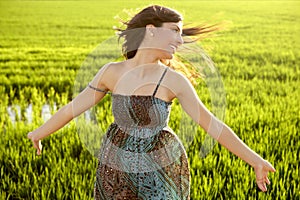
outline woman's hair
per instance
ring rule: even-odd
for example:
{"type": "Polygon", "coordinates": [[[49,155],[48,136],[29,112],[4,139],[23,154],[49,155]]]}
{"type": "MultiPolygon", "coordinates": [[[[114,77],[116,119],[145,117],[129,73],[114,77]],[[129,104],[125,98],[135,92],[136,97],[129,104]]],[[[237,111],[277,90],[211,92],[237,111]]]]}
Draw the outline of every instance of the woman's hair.
{"type": "MultiPolygon", "coordinates": [[[[124,41],[122,45],[122,50],[123,56],[127,59],[133,58],[135,56],[138,49],[144,38],[146,30],[146,25],[151,24],[157,27],[161,27],[163,23],[168,22],[173,22],[177,23],[183,20],[183,18],[181,14],[174,10],[169,8],[157,5],[152,5],[145,8],[138,13],[134,16],[128,21],[122,21],[123,25],[125,25],[126,29],[116,28],[117,31],[119,31],[119,39],[124,37],[124,41]]],[[[212,25],[202,24],[203,25],[193,27],[185,28],[184,26],[182,33],[184,43],[194,42],[204,37],[209,33],[220,29],[221,26],[217,24],[212,25]]],[[[173,68],[181,71],[189,77],[196,77],[190,69],[179,69],[185,66],[184,64],[180,64],[178,58],[174,60],[177,66],[172,65],[172,61],[164,62],[164,63],[173,68]],[[190,70],[190,75],[186,73],[190,70]]]]}

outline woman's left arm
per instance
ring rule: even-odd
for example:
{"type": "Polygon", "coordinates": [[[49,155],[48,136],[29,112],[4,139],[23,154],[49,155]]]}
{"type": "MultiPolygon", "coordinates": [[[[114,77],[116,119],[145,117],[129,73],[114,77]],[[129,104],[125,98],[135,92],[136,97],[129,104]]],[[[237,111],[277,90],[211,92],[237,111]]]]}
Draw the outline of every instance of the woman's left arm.
{"type": "Polygon", "coordinates": [[[266,183],[270,184],[268,177],[268,172],[275,172],[275,168],[267,161],[247,146],[227,125],[216,118],[205,106],[201,101],[198,96],[194,88],[191,84],[188,79],[183,76],[179,75],[176,81],[180,86],[176,91],[176,95],[181,105],[187,114],[191,116],[193,120],[197,123],[210,135],[215,139],[223,146],[253,167],[255,171],[256,175],[256,181],[259,188],[263,191],[267,191],[266,183]]]}

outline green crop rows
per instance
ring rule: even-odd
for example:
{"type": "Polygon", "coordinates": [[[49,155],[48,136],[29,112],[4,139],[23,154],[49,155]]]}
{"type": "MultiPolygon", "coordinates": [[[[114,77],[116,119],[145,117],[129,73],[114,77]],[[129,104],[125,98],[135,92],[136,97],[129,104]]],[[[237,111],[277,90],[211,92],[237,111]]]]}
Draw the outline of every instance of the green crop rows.
{"type": "MultiPolygon", "coordinates": [[[[141,8],[151,3],[161,4],[172,7],[183,13],[186,22],[201,23],[207,20],[211,22],[224,20],[231,21],[229,28],[202,42],[203,46],[214,60],[222,78],[226,94],[226,113],[225,122],[253,149],[273,164],[278,172],[270,175],[271,184],[266,193],[259,192],[256,187],[254,172],[248,165],[219,145],[215,145],[212,151],[204,158],[197,156],[205,135],[201,129],[197,130],[197,135],[187,149],[191,170],[191,199],[300,199],[300,178],[299,166],[300,144],[299,140],[300,122],[300,57],[299,44],[300,26],[299,1],[134,1],[114,1],[0,1],[0,115],[0,199],[92,199],[97,161],[81,143],[74,121],[53,135],[43,140],[44,150],[42,156],[36,156],[31,143],[26,137],[27,133],[43,123],[41,112],[43,105],[49,104],[53,112],[72,99],[76,75],[87,55],[99,44],[114,35],[113,26],[119,24],[115,16],[125,16],[123,9],[141,8]],[[7,110],[9,106],[16,114],[19,106],[21,111],[12,122],[7,110]],[[31,122],[26,114],[28,104],[32,105],[32,117],[31,122]]],[[[100,127],[106,129],[111,121],[109,96],[95,108],[100,127]]],[[[177,132],[180,112],[175,100],[170,125],[177,132]]],[[[210,108],[209,94],[202,81],[197,91],[201,99],[210,108]]]]}

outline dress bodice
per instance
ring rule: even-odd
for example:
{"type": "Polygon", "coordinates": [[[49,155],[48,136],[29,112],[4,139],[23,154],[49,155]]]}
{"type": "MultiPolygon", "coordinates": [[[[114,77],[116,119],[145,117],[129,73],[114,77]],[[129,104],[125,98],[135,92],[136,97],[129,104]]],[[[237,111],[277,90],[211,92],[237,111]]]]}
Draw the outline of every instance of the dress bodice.
{"type": "MultiPolygon", "coordinates": [[[[113,98],[112,103],[112,110],[115,120],[114,124],[118,126],[122,131],[132,136],[142,138],[146,138],[151,137],[155,135],[160,131],[167,126],[169,119],[171,103],[163,100],[159,98],[155,97],[161,82],[166,74],[168,68],[165,68],[164,72],[160,78],[152,95],[127,95],[112,93],[111,94],[113,98]]],[[[97,88],[89,84],[88,86],[92,89],[101,92],[108,93],[100,88],[97,88]]]]}
{"type": "Polygon", "coordinates": [[[161,130],[167,126],[169,119],[171,104],[171,102],[167,102],[161,99],[154,97],[155,96],[128,95],[112,94],[113,98],[112,105],[112,111],[115,119],[115,123],[123,130],[142,129],[161,130]]]}

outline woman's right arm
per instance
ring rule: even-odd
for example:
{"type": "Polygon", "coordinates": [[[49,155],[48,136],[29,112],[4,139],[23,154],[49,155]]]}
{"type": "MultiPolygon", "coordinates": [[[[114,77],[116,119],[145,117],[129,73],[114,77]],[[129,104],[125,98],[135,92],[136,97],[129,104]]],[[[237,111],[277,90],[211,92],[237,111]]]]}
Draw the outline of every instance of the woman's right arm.
{"type": "Polygon", "coordinates": [[[76,117],[97,103],[104,97],[105,93],[100,92],[96,92],[90,88],[87,88],[79,94],[76,98],[66,105],[64,106],[60,109],[47,121],[41,126],[32,132],[31,133],[32,136],[31,139],[38,140],[40,140],[44,138],[58,130],[64,126],[74,118],[76,117]]]}
{"type": "MultiPolygon", "coordinates": [[[[73,119],[90,108],[96,104],[104,97],[106,93],[102,92],[96,91],[89,87],[87,87],[69,103],[60,109],[47,121],[41,126],[27,135],[29,139],[31,139],[35,148],[37,149],[37,155],[41,154],[41,150],[42,148],[40,139],[41,140],[46,137],[58,130],[64,126],[73,119]]],[[[105,83],[104,73],[108,65],[102,67],[94,78],[89,84],[95,87],[100,88],[103,90],[107,90],[105,83]]]]}

